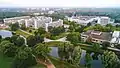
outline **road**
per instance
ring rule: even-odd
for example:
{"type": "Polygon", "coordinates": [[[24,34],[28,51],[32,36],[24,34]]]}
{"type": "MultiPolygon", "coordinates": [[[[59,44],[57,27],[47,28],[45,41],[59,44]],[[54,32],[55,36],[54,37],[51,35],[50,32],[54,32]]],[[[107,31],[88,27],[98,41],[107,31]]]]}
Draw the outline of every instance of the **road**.
{"type": "Polygon", "coordinates": [[[107,48],[110,50],[116,51],[120,52],[120,49],[109,47],[107,48]]]}

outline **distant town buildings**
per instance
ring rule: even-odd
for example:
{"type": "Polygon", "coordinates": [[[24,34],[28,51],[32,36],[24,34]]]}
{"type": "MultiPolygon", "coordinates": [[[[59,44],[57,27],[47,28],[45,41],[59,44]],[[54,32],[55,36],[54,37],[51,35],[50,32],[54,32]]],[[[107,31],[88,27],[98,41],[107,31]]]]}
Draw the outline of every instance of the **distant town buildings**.
{"type": "Polygon", "coordinates": [[[56,11],[48,11],[48,14],[52,14],[56,11]]]}

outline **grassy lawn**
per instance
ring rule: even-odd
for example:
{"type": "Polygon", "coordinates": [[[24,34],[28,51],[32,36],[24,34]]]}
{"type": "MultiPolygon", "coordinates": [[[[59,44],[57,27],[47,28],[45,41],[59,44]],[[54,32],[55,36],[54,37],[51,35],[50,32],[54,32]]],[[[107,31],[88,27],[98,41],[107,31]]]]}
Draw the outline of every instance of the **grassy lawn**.
{"type": "Polygon", "coordinates": [[[58,41],[55,41],[51,42],[46,42],[45,44],[51,47],[52,46],[59,46],[60,43],[65,43],[63,42],[58,41]]]}
{"type": "MultiPolygon", "coordinates": [[[[88,46],[86,46],[87,44],[78,43],[78,46],[82,47],[80,48],[88,51],[92,51],[94,52],[96,51],[92,48],[94,47],[88,46]]],[[[52,42],[46,42],[45,44],[49,46],[50,47],[54,46],[55,47],[59,46],[60,43],[64,43],[65,42],[54,41],[52,42]]],[[[104,51],[105,50],[101,49],[98,51],[96,52],[103,53],[104,51]]]]}
{"type": "Polygon", "coordinates": [[[66,33],[62,33],[56,36],[53,36],[49,39],[53,40],[56,40],[64,37],[68,35],[69,33],[67,31],[66,33]]]}
{"type": "Polygon", "coordinates": [[[4,56],[0,54],[0,68],[11,68],[12,63],[13,59],[14,58],[11,58],[4,56]]]}
{"type": "Polygon", "coordinates": [[[32,34],[34,34],[35,31],[37,31],[37,29],[34,29],[30,28],[24,31],[31,33],[32,34]],[[28,32],[31,30],[33,32],[28,32]]]}
{"type": "MultiPolygon", "coordinates": [[[[96,52],[93,47],[91,46],[85,46],[88,44],[80,44],[79,42],[78,46],[82,47],[80,48],[88,51],[96,52]]],[[[103,53],[104,51],[105,50],[101,49],[97,51],[99,53],[103,53]]]]}
{"type": "MultiPolygon", "coordinates": [[[[49,56],[49,58],[53,64],[54,64],[56,68],[77,68],[77,67],[73,65],[66,62],[60,60],[56,58],[49,56]]],[[[41,64],[39,64],[37,65],[29,68],[45,68],[47,67],[41,64]]],[[[81,68],[84,68],[82,65],[81,68]]]]}
{"type": "Polygon", "coordinates": [[[30,35],[26,33],[21,31],[22,30],[18,30],[14,32],[16,32],[16,34],[21,35],[27,38],[29,35],[30,37],[30,35]]]}

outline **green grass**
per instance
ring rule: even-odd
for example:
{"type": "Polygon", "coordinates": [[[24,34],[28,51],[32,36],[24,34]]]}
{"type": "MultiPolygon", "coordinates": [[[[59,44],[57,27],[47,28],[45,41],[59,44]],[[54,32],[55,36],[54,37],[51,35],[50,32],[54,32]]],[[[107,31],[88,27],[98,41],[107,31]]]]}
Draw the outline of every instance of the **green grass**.
{"type": "MultiPolygon", "coordinates": [[[[77,67],[73,65],[66,62],[60,60],[54,57],[49,56],[49,58],[53,64],[54,64],[56,68],[77,68],[77,67]]],[[[29,68],[45,68],[47,67],[41,64],[39,64],[37,65],[29,68]]],[[[80,68],[84,68],[82,65],[80,68]]]]}
{"type": "Polygon", "coordinates": [[[29,30],[32,30],[31,34],[34,34],[35,31],[37,31],[37,29],[34,29],[30,28],[26,30],[25,31],[30,33],[29,30]]]}
{"type": "Polygon", "coordinates": [[[53,36],[49,39],[53,40],[56,40],[64,37],[68,35],[69,33],[67,31],[66,33],[62,33],[56,36],[53,36]]]}
{"type": "Polygon", "coordinates": [[[46,42],[45,44],[49,46],[49,47],[54,46],[59,46],[60,43],[65,43],[63,42],[57,41],[53,41],[51,42],[46,42]]]}
{"type": "Polygon", "coordinates": [[[4,56],[1,54],[0,55],[0,68],[11,68],[12,62],[13,62],[13,58],[11,58],[4,56]]]}
{"type": "Polygon", "coordinates": [[[82,47],[80,48],[88,51],[96,52],[101,53],[105,52],[104,51],[104,50],[100,48],[100,50],[95,51],[97,50],[93,50],[95,49],[91,46],[88,46],[88,44],[84,44],[78,43],[78,46],[82,47]]]}
{"type": "Polygon", "coordinates": [[[18,30],[14,32],[16,32],[16,34],[21,35],[27,38],[29,35],[30,37],[30,35],[26,33],[21,31],[22,30],[18,30]]]}

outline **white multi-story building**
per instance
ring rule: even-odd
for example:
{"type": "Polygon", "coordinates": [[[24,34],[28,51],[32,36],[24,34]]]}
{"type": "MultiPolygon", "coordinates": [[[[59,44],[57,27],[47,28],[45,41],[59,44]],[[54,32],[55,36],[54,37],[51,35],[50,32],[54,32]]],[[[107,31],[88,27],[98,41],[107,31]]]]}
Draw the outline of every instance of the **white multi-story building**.
{"type": "Polygon", "coordinates": [[[77,23],[78,24],[85,25],[85,26],[89,23],[93,21],[95,21],[93,20],[97,17],[95,16],[80,16],[76,17],[72,16],[74,17],[68,17],[69,22],[70,21],[73,21],[77,23]]]}
{"type": "Polygon", "coordinates": [[[18,22],[20,24],[25,24],[26,27],[32,27],[36,29],[38,29],[40,27],[45,28],[46,31],[48,31],[48,27],[51,26],[52,27],[56,27],[63,26],[63,20],[59,19],[58,21],[52,21],[52,18],[50,17],[41,16],[33,17],[32,18],[27,16],[25,17],[17,17],[5,19],[4,20],[5,23],[14,23],[18,22]]]}
{"type": "Polygon", "coordinates": [[[34,19],[32,18],[28,19],[25,19],[25,26],[28,27],[34,27],[34,19]]]}
{"type": "Polygon", "coordinates": [[[95,24],[108,25],[106,24],[114,23],[114,19],[112,22],[111,19],[108,17],[103,17],[105,16],[100,17],[96,16],[80,16],[76,17],[72,16],[74,17],[68,17],[66,18],[70,21],[74,21],[78,24],[81,24],[86,26],[88,23],[95,24]],[[97,22],[96,23],[92,22],[96,20],[97,22]]]}
{"type": "Polygon", "coordinates": [[[111,22],[109,17],[97,17],[98,21],[97,23],[102,25],[106,25],[114,22],[111,22]]]}
{"type": "Polygon", "coordinates": [[[48,26],[56,27],[63,26],[63,20],[59,19],[58,21],[53,21],[53,22],[48,24],[48,26]]]}
{"type": "Polygon", "coordinates": [[[7,18],[3,19],[5,24],[15,23],[20,21],[22,19],[29,19],[31,17],[29,16],[23,16],[19,17],[7,18]]]}

